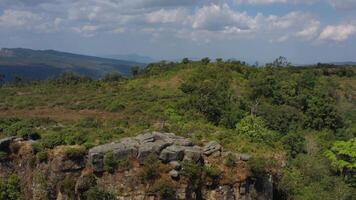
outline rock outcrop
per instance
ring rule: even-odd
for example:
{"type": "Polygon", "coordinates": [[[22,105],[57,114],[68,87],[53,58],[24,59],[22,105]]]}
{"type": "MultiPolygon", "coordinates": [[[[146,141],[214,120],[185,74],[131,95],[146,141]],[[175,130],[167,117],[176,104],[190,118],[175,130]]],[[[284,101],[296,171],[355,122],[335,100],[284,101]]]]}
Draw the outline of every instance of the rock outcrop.
{"type": "MultiPolygon", "coordinates": [[[[158,156],[163,162],[167,163],[171,161],[182,161],[183,159],[190,160],[199,161],[203,152],[199,146],[193,146],[193,142],[189,139],[174,135],[173,133],[166,133],[154,132],[139,135],[134,138],[125,138],[117,143],[107,144],[95,147],[89,150],[89,160],[90,164],[95,172],[100,172],[104,171],[103,165],[105,152],[106,153],[110,151],[114,154],[115,159],[120,160],[128,158],[135,158],[142,164],[145,160],[150,154],[154,154],[158,156]]],[[[213,142],[208,148],[208,153],[222,150],[221,147],[217,142],[213,142]]]]}
{"type": "Polygon", "coordinates": [[[16,155],[11,156],[11,160],[6,163],[0,163],[0,177],[13,173],[18,173],[26,194],[26,199],[41,199],[45,197],[50,200],[69,199],[66,195],[62,185],[68,185],[68,180],[74,181],[73,190],[77,199],[82,199],[84,192],[96,185],[111,191],[117,194],[117,199],[124,200],[138,199],[143,200],[161,200],[158,190],[151,189],[156,187],[154,182],[143,182],[141,175],[144,168],[151,164],[146,159],[153,155],[158,159],[159,165],[160,181],[165,181],[174,186],[176,200],[190,199],[209,200],[235,200],[272,199],[273,193],[273,183],[271,177],[258,179],[252,175],[246,162],[250,159],[250,155],[234,153],[227,151],[215,140],[202,145],[196,145],[189,139],[170,133],[150,132],[130,138],[124,138],[117,142],[101,145],[89,149],[88,154],[72,160],[59,152],[65,152],[66,146],[57,147],[51,151],[48,160],[44,162],[30,160],[34,156],[29,141],[14,140],[16,138],[7,138],[0,140],[0,150],[11,151],[9,147],[13,142],[21,148],[16,152],[8,152],[16,155]],[[112,159],[124,163],[121,170],[105,171],[104,157],[108,152],[112,153],[112,159]],[[191,180],[190,175],[186,173],[186,163],[191,163],[201,170],[200,174],[194,178],[199,180],[191,180]],[[235,159],[232,167],[225,164],[227,158],[231,156],[235,159]]]}

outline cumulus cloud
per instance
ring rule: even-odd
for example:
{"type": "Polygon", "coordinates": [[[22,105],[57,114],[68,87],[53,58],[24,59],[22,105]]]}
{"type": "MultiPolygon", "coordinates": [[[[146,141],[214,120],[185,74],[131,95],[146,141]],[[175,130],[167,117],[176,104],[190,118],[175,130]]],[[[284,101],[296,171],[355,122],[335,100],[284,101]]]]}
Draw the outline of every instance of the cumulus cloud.
{"type": "Polygon", "coordinates": [[[234,11],[226,4],[221,5],[212,4],[208,6],[205,6],[196,11],[196,12],[192,17],[192,27],[195,29],[202,29],[212,31],[220,31],[232,29],[243,30],[251,30],[253,23],[253,19],[245,13],[234,11]]]}
{"type": "Polygon", "coordinates": [[[329,0],[330,4],[335,8],[340,9],[356,9],[356,0],[329,0]]]}
{"type": "Polygon", "coordinates": [[[169,9],[171,10],[161,9],[147,14],[146,17],[148,23],[172,23],[181,22],[185,21],[187,14],[187,13],[185,9],[180,8],[178,9],[169,9]]]}
{"type": "Polygon", "coordinates": [[[11,9],[9,10],[5,10],[3,13],[0,17],[0,27],[7,28],[30,28],[37,22],[42,20],[42,18],[38,15],[28,11],[17,10],[13,10],[11,9]]]}
{"type": "Polygon", "coordinates": [[[85,37],[91,37],[95,36],[97,31],[98,31],[99,27],[100,26],[90,25],[83,25],[85,26],[78,27],[74,27],[73,30],[82,35],[85,37]]]}
{"type": "Polygon", "coordinates": [[[316,20],[312,20],[303,30],[299,31],[294,35],[297,37],[306,40],[310,40],[315,38],[317,35],[320,28],[320,22],[316,20]]]}
{"type": "Polygon", "coordinates": [[[343,25],[338,25],[334,26],[330,25],[325,27],[322,31],[319,36],[319,40],[326,40],[340,42],[344,41],[351,37],[352,35],[356,34],[356,26],[352,24],[341,24],[343,25]]]}

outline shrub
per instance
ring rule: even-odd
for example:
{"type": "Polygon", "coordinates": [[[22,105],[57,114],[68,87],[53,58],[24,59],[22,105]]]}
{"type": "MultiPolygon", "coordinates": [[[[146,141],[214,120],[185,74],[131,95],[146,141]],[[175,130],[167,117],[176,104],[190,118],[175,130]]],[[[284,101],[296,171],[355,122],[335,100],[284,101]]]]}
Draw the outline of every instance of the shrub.
{"type": "Polygon", "coordinates": [[[163,200],[175,200],[176,198],[176,192],[175,188],[176,188],[173,183],[169,180],[165,179],[161,179],[154,183],[153,187],[153,191],[158,193],[159,197],[163,200]]]}
{"type": "Polygon", "coordinates": [[[205,173],[208,178],[212,179],[212,180],[215,184],[221,177],[223,173],[217,166],[211,165],[213,166],[204,166],[204,168],[203,169],[205,173]]]}
{"type": "Polygon", "coordinates": [[[285,136],[281,140],[285,149],[286,149],[291,157],[294,158],[300,153],[306,153],[306,143],[305,139],[303,135],[297,132],[293,132],[289,133],[285,136]]]}
{"type": "Polygon", "coordinates": [[[88,117],[86,118],[85,118],[79,121],[77,124],[78,127],[87,128],[98,128],[102,126],[102,123],[97,119],[92,117],[88,117]]]}
{"type": "Polygon", "coordinates": [[[118,159],[117,161],[114,157],[114,155],[112,151],[109,151],[105,153],[103,163],[104,161],[104,169],[109,172],[112,173],[117,169],[118,165],[118,159]]]}
{"type": "Polygon", "coordinates": [[[73,160],[79,160],[83,159],[87,152],[85,148],[86,147],[79,146],[81,147],[70,147],[65,150],[65,156],[70,159],[73,160]]]}
{"type": "Polygon", "coordinates": [[[241,135],[248,137],[251,141],[256,142],[261,142],[269,144],[273,142],[277,138],[277,134],[274,132],[266,128],[265,122],[262,118],[251,115],[250,115],[241,120],[236,126],[236,132],[241,135]]]}
{"type": "Polygon", "coordinates": [[[20,181],[19,177],[17,175],[13,174],[14,175],[10,175],[8,179],[6,181],[0,180],[0,199],[3,200],[23,200],[24,198],[21,192],[20,181]]]}
{"type": "Polygon", "coordinates": [[[182,166],[181,175],[189,180],[193,189],[198,189],[200,186],[201,182],[202,170],[202,166],[192,162],[184,161],[183,163],[182,161],[182,166]]]}
{"type": "Polygon", "coordinates": [[[115,200],[117,199],[114,193],[110,192],[107,191],[101,188],[97,187],[93,187],[84,193],[86,200],[115,200]]]}
{"type": "Polygon", "coordinates": [[[160,177],[160,166],[160,162],[155,154],[150,154],[145,160],[140,172],[140,176],[144,182],[149,182],[153,181],[160,177]]]}
{"type": "Polygon", "coordinates": [[[230,85],[231,81],[231,78],[226,71],[217,68],[211,67],[205,67],[203,68],[199,68],[199,71],[195,72],[189,79],[184,81],[180,87],[180,90],[187,95],[188,99],[185,105],[188,108],[196,110],[205,116],[207,120],[215,124],[219,123],[223,115],[231,109],[233,101],[232,90],[230,85]]]}
{"type": "Polygon", "coordinates": [[[68,199],[75,199],[75,186],[76,182],[74,178],[68,177],[66,177],[60,184],[60,189],[62,193],[68,197],[68,199]]]}
{"type": "Polygon", "coordinates": [[[42,150],[44,151],[41,151],[36,154],[36,158],[38,162],[46,162],[48,159],[48,152],[46,150],[42,150]]]}
{"type": "Polygon", "coordinates": [[[65,139],[64,139],[66,144],[69,145],[81,145],[88,141],[87,134],[84,132],[77,132],[70,134],[66,135],[65,139]]]}
{"type": "Polygon", "coordinates": [[[32,128],[24,128],[18,131],[17,132],[17,136],[21,137],[26,140],[30,140],[29,139],[33,140],[37,140],[41,138],[41,136],[32,128]]]}
{"type": "Polygon", "coordinates": [[[65,152],[65,156],[68,158],[72,160],[79,160],[83,159],[86,154],[86,148],[82,146],[78,147],[71,147],[66,149],[65,152]]]}
{"type": "Polygon", "coordinates": [[[42,138],[41,142],[43,147],[52,149],[57,146],[65,144],[64,138],[62,134],[58,133],[51,133],[50,135],[46,135],[46,136],[42,138]]]}
{"type": "Polygon", "coordinates": [[[231,153],[230,153],[225,157],[224,161],[224,165],[230,168],[235,167],[236,165],[237,160],[236,156],[231,153]]]}
{"type": "Polygon", "coordinates": [[[107,82],[118,82],[126,80],[126,78],[120,74],[115,72],[111,73],[109,73],[105,75],[102,79],[102,81],[107,82]]]}
{"type": "Polygon", "coordinates": [[[121,111],[125,109],[125,105],[123,104],[122,103],[122,102],[118,100],[116,100],[112,101],[108,106],[107,104],[106,110],[110,112],[117,112],[121,111]]]}

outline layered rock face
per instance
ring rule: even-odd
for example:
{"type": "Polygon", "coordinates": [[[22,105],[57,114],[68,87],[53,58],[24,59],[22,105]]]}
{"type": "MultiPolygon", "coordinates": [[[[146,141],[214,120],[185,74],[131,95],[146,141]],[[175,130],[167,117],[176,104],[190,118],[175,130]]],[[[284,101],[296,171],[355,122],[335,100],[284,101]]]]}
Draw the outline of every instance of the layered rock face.
{"type": "MultiPolygon", "coordinates": [[[[164,181],[169,182],[174,191],[174,196],[169,199],[186,199],[227,200],[272,199],[273,184],[270,179],[256,181],[253,177],[246,162],[251,156],[225,151],[219,143],[214,141],[195,146],[191,140],[171,133],[152,132],[139,135],[132,138],[125,138],[115,143],[106,144],[89,149],[87,156],[74,160],[66,158],[59,150],[54,149],[52,153],[53,157],[44,163],[36,163],[35,166],[30,167],[26,159],[12,159],[0,165],[0,177],[5,174],[14,172],[20,175],[26,195],[26,199],[41,199],[41,194],[47,190],[47,198],[52,199],[74,199],[63,194],[60,183],[69,178],[75,182],[75,199],[83,199],[82,194],[89,189],[87,182],[88,174],[95,174],[95,185],[106,189],[115,193],[120,200],[152,200],[165,199],[154,188],[157,182],[164,181]],[[152,182],[143,181],[142,172],[148,167],[147,160],[153,156],[157,157],[159,170],[158,179],[152,182]],[[105,157],[108,153],[112,154],[112,159],[118,162],[123,162],[124,166],[111,172],[106,171],[105,157]],[[190,163],[194,166],[199,166],[202,172],[194,180],[187,174],[186,163],[190,163]],[[41,185],[42,180],[37,177],[45,177],[46,183],[45,190],[41,185]]],[[[2,141],[3,146],[8,146],[15,138],[2,141]]],[[[19,141],[22,146],[28,146],[26,141],[19,141]]],[[[20,158],[27,155],[16,155],[20,158]]]]}

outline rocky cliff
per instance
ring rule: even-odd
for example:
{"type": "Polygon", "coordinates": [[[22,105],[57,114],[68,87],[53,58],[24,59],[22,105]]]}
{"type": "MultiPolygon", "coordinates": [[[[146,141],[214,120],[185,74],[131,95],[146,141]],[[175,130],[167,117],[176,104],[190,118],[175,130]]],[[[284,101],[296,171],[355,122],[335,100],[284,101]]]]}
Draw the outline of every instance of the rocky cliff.
{"type": "Polygon", "coordinates": [[[46,156],[36,155],[35,141],[28,141],[17,138],[7,138],[0,140],[0,150],[7,153],[7,157],[1,159],[0,170],[0,177],[5,178],[11,174],[17,174],[21,181],[21,187],[26,199],[86,199],[86,192],[92,188],[101,188],[114,194],[114,198],[122,200],[191,199],[202,199],[211,200],[215,199],[228,200],[273,199],[273,186],[271,178],[256,178],[251,172],[247,163],[250,158],[250,155],[225,151],[219,143],[214,141],[199,145],[195,145],[190,139],[181,137],[171,133],[150,132],[131,138],[125,138],[117,142],[94,147],[87,150],[77,146],[59,146],[48,152],[46,156]]]}

